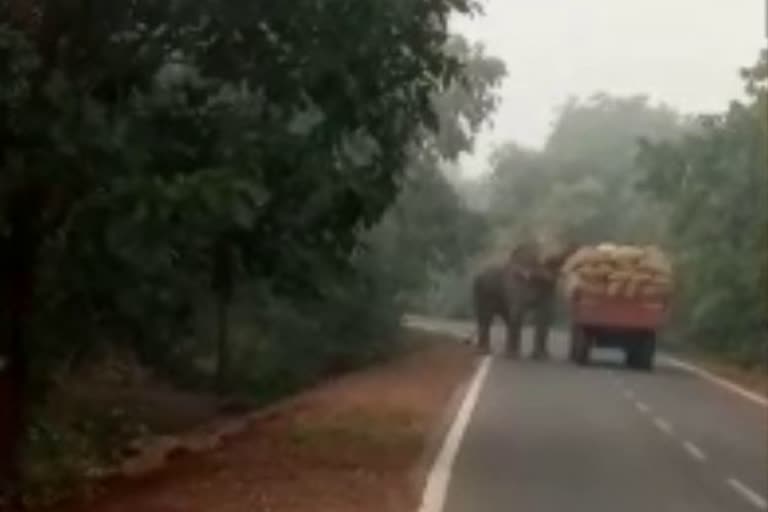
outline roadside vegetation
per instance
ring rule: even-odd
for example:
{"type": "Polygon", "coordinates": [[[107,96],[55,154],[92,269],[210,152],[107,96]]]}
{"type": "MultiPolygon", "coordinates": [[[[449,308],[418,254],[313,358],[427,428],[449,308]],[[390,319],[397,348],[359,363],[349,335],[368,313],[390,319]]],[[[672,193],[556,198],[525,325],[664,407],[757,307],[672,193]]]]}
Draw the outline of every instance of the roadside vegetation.
{"type": "Polygon", "coordinates": [[[473,0],[413,1],[375,4],[345,1],[289,3],[142,0],[117,5],[86,2],[5,2],[0,9],[0,155],[0,358],[0,494],[17,495],[23,472],[31,495],[68,487],[91,469],[118,458],[125,443],[152,430],[172,430],[211,416],[219,409],[270,402],[320,380],[386,358],[398,350],[395,333],[408,297],[434,269],[455,269],[483,237],[483,219],[468,210],[440,172],[444,163],[471,149],[474,136],[496,107],[495,87],[505,73],[503,64],[466,40],[448,33],[449,16],[477,12],[473,0]],[[181,415],[174,426],[136,410],[162,406],[181,415]],[[184,415],[169,405],[188,401],[184,415]],[[453,235],[457,229],[468,234],[458,242],[453,235]]]}

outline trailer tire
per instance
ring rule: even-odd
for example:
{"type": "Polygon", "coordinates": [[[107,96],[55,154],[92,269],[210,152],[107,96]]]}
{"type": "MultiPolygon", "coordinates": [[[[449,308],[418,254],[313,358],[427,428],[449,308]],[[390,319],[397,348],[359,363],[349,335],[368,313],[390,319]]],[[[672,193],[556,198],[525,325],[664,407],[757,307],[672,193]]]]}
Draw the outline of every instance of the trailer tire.
{"type": "Polygon", "coordinates": [[[570,354],[572,361],[579,365],[583,366],[588,364],[590,359],[591,345],[591,340],[584,328],[574,328],[572,331],[571,350],[571,354],[570,354]]]}
{"type": "Polygon", "coordinates": [[[652,371],[654,366],[656,347],[655,333],[649,333],[640,345],[638,353],[637,367],[639,370],[652,371]]]}
{"type": "Polygon", "coordinates": [[[579,333],[578,334],[579,328],[572,326],[570,330],[569,343],[569,350],[568,357],[570,361],[574,363],[577,362],[577,348],[579,333]]]}
{"type": "Polygon", "coordinates": [[[628,345],[626,351],[626,363],[628,367],[636,370],[649,371],[653,371],[656,348],[656,344],[655,333],[644,333],[636,339],[632,340],[628,345]]]}

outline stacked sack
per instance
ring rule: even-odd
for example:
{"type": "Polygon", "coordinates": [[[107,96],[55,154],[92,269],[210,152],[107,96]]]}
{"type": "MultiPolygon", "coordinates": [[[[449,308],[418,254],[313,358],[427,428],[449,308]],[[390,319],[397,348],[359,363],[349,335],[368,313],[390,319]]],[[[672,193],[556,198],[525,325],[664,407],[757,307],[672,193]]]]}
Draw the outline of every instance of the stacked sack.
{"type": "Polygon", "coordinates": [[[610,244],[604,244],[594,247],[586,247],[581,249],[568,259],[563,268],[563,283],[566,296],[570,297],[576,291],[591,295],[644,300],[657,300],[667,298],[672,290],[672,266],[667,257],[656,247],[621,246],[610,244]]]}

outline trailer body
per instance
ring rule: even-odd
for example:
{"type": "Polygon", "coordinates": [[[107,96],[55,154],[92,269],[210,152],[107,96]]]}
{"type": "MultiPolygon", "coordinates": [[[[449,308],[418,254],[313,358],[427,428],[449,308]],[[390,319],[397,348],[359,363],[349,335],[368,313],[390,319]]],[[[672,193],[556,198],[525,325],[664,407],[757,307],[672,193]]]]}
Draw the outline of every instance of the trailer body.
{"type": "Polygon", "coordinates": [[[588,364],[592,348],[617,348],[624,351],[626,365],[631,368],[643,370],[652,370],[654,363],[658,331],[662,328],[667,319],[668,306],[665,300],[632,299],[623,297],[611,297],[603,295],[593,295],[575,291],[568,300],[571,325],[570,357],[575,363],[583,365],[588,364]]]}

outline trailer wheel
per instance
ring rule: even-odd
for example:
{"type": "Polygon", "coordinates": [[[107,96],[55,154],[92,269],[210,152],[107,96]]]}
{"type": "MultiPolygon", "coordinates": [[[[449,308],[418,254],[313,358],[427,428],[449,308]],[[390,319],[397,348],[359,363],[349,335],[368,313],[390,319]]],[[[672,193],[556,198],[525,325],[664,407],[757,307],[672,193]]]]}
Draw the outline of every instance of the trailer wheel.
{"type": "Polygon", "coordinates": [[[580,365],[586,365],[589,363],[591,347],[591,341],[584,328],[576,327],[572,329],[571,338],[571,351],[570,356],[572,361],[580,365]]]}
{"type": "Polygon", "coordinates": [[[568,357],[570,361],[575,363],[577,360],[577,348],[579,333],[578,334],[579,328],[571,325],[569,340],[569,352],[568,357]]]}
{"type": "Polygon", "coordinates": [[[640,343],[640,347],[638,351],[637,362],[637,368],[641,370],[649,371],[653,370],[656,348],[656,340],[655,333],[648,333],[642,343],[640,343]]]}
{"type": "Polygon", "coordinates": [[[656,348],[656,341],[655,333],[652,332],[648,333],[643,333],[629,343],[626,349],[626,363],[628,367],[638,370],[651,371],[653,370],[656,348]]]}

